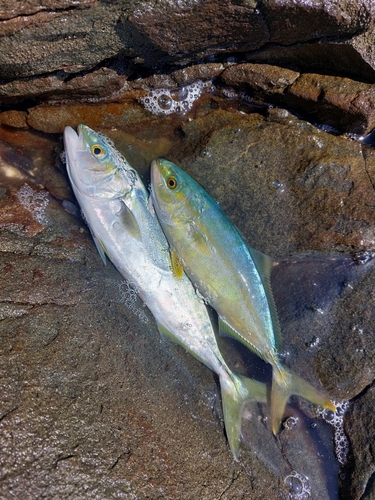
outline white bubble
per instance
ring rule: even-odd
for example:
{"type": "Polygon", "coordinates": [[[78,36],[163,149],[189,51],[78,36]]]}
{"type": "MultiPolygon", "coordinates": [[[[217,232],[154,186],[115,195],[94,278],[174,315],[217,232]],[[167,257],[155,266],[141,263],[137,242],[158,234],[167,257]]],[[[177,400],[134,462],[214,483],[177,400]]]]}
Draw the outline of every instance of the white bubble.
{"type": "Polygon", "coordinates": [[[45,215],[44,212],[49,202],[49,196],[47,192],[38,192],[33,190],[29,185],[25,183],[20,189],[17,194],[17,196],[22,206],[32,213],[33,219],[40,223],[44,225],[48,225],[48,220],[45,215]]]}
{"type": "Polygon", "coordinates": [[[286,496],[287,500],[307,500],[311,495],[311,490],[308,478],[294,470],[284,478],[284,483],[288,489],[286,496]]]}
{"type": "Polygon", "coordinates": [[[191,109],[195,100],[199,98],[205,88],[211,88],[211,82],[198,81],[194,83],[176,90],[177,89],[155,89],[151,91],[145,96],[140,99],[140,101],[147,110],[155,114],[170,114],[180,112],[185,112],[191,109]]]}
{"type": "Polygon", "coordinates": [[[298,422],[298,418],[290,416],[283,422],[283,427],[287,430],[291,430],[296,427],[296,426],[298,422]]]}
{"type": "Polygon", "coordinates": [[[165,111],[171,109],[172,105],[172,98],[171,96],[166,94],[163,94],[159,96],[157,103],[160,108],[165,111]]]}
{"type": "Polygon", "coordinates": [[[341,465],[345,464],[347,460],[347,456],[349,449],[349,442],[344,430],[344,426],[343,422],[344,414],[349,406],[349,401],[344,401],[337,403],[333,401],[336,407],[336,413],[329,410],[321,409],[317,410],[318,415],[334,427],[334,435],[335,453],[338,460],[341,465]]]}
{"type": "Polygon", "coordinates": [[[124,280],[118,284],[118,287],[120,294],[121,301],[125,304],[126,307],[132,311],[134,315],[135,315],[139,318],[141,322],[146,323],[148,322],[148,318],[143,310],[137,306],[137,302],[138,294],[136,286],[126,280],[124,280]]]}

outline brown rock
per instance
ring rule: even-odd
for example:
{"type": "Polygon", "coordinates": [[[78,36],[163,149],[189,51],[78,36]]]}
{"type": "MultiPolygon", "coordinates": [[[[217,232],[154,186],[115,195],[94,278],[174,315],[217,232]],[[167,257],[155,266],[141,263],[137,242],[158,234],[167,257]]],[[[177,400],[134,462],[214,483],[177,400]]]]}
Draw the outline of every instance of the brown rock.
{"type": "Polygon", "coordinates": [[[154,45],[169,55],[179,58],[189,56],[189,53],[207,55],[225,51],[229,52],[253,50],[267,42],[269,37],[267,27],[255,1],[242,3],[231,1],[222,3],[218,0],[213,0],[209,2],[187,4],[163,2],[159,3],[149,2],[141,4],[133,13],[130,19],[134,26],[144,35],[151,40],[154,45]]]}
{"type": "Polygon", "coordinates": [[[27,120],[27,113],[23,111],[10,110],[0,113],[0,125],[5,125],[11,127],[24,129],[28,129],[27,120]]]}
{"type": "Polygon", "coordinates": [[[344,0],[334,1],[330,0],[306,2],[298,2],[291,0],[280,2],[276,0],[263,0],[262,5],[262,12],[266,19],[270,34],[270,42],[288,45],[293,43],[311,40],[317,40],[323,37],[346,35],[354,35],[367,29],[372,23],[372,17],[375,13],[373,2],[366,0],[361,0],[354,3],[350,0],[344,0]]]}
{"type": "Polygon", "coordinates": [[[222,63],[207,63],[205,64],[195,64],[187,67],[183,69],[174,71],[171,75],[178,85],[181,86],[192,84],[198,80],[207,81],[215,78],[223,72],[225,67],[222,63]]]}
{"type": "MultiPolygon", "coordinates": [[[[41,23],[31,24],[9,35],[0,38],[0,71],[2,78],[8,80],[21,77],[46,74],[56,70],[62,70],[69,73],[78,72],[85,69],[91,69],[103,59],[114,56],[120,52],[122,45],[112,26],[116,23],[121,9],[115,2],[110,10],[105,4],[99,3],[94,5],[89,9],[68,9],[51,18],[48,23],[43,18],[41,23]]],[[[48,13],[40,13],[44,15],[48,13]]]]}
{"type": "Polygon", "coordinates": [[[229,66],[220,76],[220,80],[226,85],[251,89],[251,91],[262,95],[270,93],[270,94],[277,93],[281,94],[291,85],[292,85],[299,76],[297,72],[282,68],[278,66],[273,66],[265,64],[254,64],[247,63],[229,66]]]}
{"type": "MultiPolygon", "coordinates": [[[[121,300],[121,279],[110,265],[103,267],[88,233],[77,219],[63,211],[57,201],[47,214],[52,224],[29,238],[12,226],[2,232],[0,240],[0,265],[4,272],[0,300],[0,368],[3,399],[0,437],[6,475],[0,482],[0,494],[6,498],[11,490],[21,498],[26,495],[64,498],[65,493],[87,499],[95,487],[99,499],[114,496],[165,498],[231,498],[278,499],[281,492],[290,493],[285,482],[293,468],[303,472],[320,500],[331,498],[328,484],[335,488],[324,476],[333,452],[319,454],[316,433],[323,422],[314,419],[314,430],[297,409],[290,407],[285,415],[301,415],[294,431],[284,430],[276,441],[252,407],[244,413],[244,441],[239,465],[233,462],[211,406],[217,390],[209,371],[178,349],[161,344],[152,318],[144,325],[121,300]]],[[[362,144],[317,129],[281,110],[271,109],[268,116],[241,113],[235,108],[221,109],[222,99],[205,95],[185,120],[175,117],[157,118],[131,104],[35,107],[29,114],[36,126],[57,129],[68,119],[91,117],[92,123],[114,125],[117,115],[116,145],[140,147],[142,138],[156,144],[175,134],[175,145],[167,156],[181,164],[217,199],[251,245],[279,258],[298,251],[374,249],[373,179],[374,173],[371,149],[363,156],[362,144]]],[[[276,284],[281,302],[283,336],[291,367],[320,387],[316,372],[333,395],[351,395],[365,389],[375,374],[371,298],[375,281],[367,266],[355,266],[364,272],[353,275],[353,259],[336,256],[340,271],[337,280],[326,254],[319,253],[317,273],[325,278],[307,303],[302,300],[311,281],[307,269],[315,268],[309,253],[299,265],[290,261],[283,279],[276,284]],[[290,294],[291,310],[284,306],[290,294]],[[316,335],[321,341],[309,342],[316,335]]],[[[25,145],[43,134],[32,133],[27,143],[24,130],[6,130],[25,145]]],[[[323,441],[331,450],[331,433],[323,441]]],[[[43,179],[48,177],[48,169],[41,171],[43,179]]],[[[21,225],[27,214],[18,214],[21,225]]],[[[4,182],[14,182],[14,175],[4,182]]],[[[7,196],[5,187],[0,196],[7,196]]]]}
{"type": "Polygon", "coordinates": [[[38,0],[28,0],[11,4],[6,0],[0,0],[0,19],[13,19],[22,16],[31,16],[41,11],[63,10],[71,7],[78,8],[84,8],[96,4],[98,0],[45,0],[41,2],[38,0]]]}
{"type": "Polygon", "coordinates": [[[219,76],[219,81],[232,87],[245,89],[255,102],[261,104],[271,104],[288,108],[313,122],[330,127],[341,133],[368,134],[375,126],[375,110],[374,103],[375,89],[373,85],[346,78],[307,73],[301,74],[275,66],[260,64],[247,64],[232,65],[219,76]]]}
{"type": "Polygon", "coordinates": [[[374,387],[369,387],[368,391],[358,398],[355,405],[351,405],[348,411],[345,426],[345,430],[351,437],[352,458],[343,482],[343,489],[345,488],[351,499],[356,500],[362,499],[369,500],[374,497],[374,485],[373,480],[375,451],[372,436],[373,438],[375,432],[373,415],[367,409],[373,406],[375,402],[374,387]]]}
{"type": "Polygon", "coordinates": [[[121,98],[120,92],[124,93],[128,90],[127,79],[126,75],[118,75],[116,71],[106,68],[100,68],[100,69],[71,78],[71,75],[64,72],[57,72],[51,75],[42,77],[32,77],[25,79],[11,81],[0,84],[0,92],[1,100],[5,103],[16,103],[28,99],[36,99],[43,101],[81,100],[103,99],[105,98],[109,101],[114,98],[119,99],[121,98]]]}
{"type": "Polygon", "coordinates": [[[63,15],[59,12],[53,12],[39,12],[33,15],[21,16],[15,17],[10,19],[4,20],[0,24],[0,36],[12,35],[16,32],[20,31],[26,27],[30,27],[34,25],[41,25],[44,23],[50,22],[53,18],[63,15]]]}
{"type": "Polygon", "coordinates": [[[369,44],[358,42],[358,49],[356,40],[361,38],[361,36],[346,40],[341,41],[333,40],[320,40],[319,43],[299,43],[288,46],[273,45],[266,47],[245,55],[246,59],[250,61],[268,63],[296,69],[300,72],[327,74],[332,74],[344,76],[373,83],[375,82],[375,72],[371,62],[375,59],[371,59],[372,54],[373,40],[368,40],[369,44]]]}
{"type": "Polygon", "coordinates": [[[31,237],[45,230],[45,226],[40,221],[36,219],[32,211],[29,210],[25,204],[21,202],[17,194],[20,190],[9,187],[6,192],[2,194],[0,201],[0,230],[9,230],[20,235],[24,234],[29,237],[31,237]]]}
{"type": "Polygon", "coordinates": [[[342,133],[347,132],[359,134],[365,134],[371,131],[375,125],[375,109],[374,104],[375,86],[344,78],[310,74],[302,74],[289,89],[284,102],[297,111],[303,113],[311,120],[333,127],[342,133]]]}
{"type": "Polygon", "coordinates": [[[28,125],[37,130],[49,133],[62,133],[66,125],[75,127],[80,123],[84,123],[93,128],[111,128],[125,125],[127,121],[128,123],[139,120],[146,119],[148,115],[146,111],[139,107],[135,107],[128,103],[119,104],[113,103],[102,105],[83,105],[54,106],[42,105],[30,109],[28,115],[28,125]]]}

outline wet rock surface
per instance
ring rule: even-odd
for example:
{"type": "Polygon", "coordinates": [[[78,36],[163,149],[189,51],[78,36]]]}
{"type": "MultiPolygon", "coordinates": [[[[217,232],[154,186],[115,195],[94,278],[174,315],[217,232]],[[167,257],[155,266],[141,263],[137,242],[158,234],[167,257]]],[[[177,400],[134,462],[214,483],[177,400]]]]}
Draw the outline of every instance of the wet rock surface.
{"type": "MultiPolygon", "coordinates": [[[[1,472],[0,491],[3,498],[165,498],[216,497],[235,498],[254,489],[256,498],[277,496],[277,482],[255,488],[263,466],[244,449],[244,460],[237,465],[230,456],[214,402],[219,395],[212,374],[179,349],[161,341],[153,320],[110,263],[105,269],[83,224],[63,210],[60,204],[51,200],[45,212],[49,225],[38,224],[39,232],[28,230],[33,223],[24,216],[17,227],[11,226],[1,234],[1,384],[2,392],[1,415],[1,472]]],[[[9,197],[7,201],[16,207],[17,202],[9,197]]]]}
{"type": "MultiPolygon", "coordinates": [[[[2,278],[1,311],[3,404],[2,409],[4,472],[1,487],[4,494],[65,497],[71,494],[84,498],[165,498],[218,497],[287,498],[291,488],[307,488],[312,499],[338,499],[338,471],[332,429],[302,400],[286,409],[287,426],[275,441],[267,425],[268,407],[250,406],[245,410],[241,462],[233,462],[223,434],[218,386],[212,374],[179,348],[162,342],[151,317],[110,264],[104,268],[76,208],[58,154],[61,149],[61,136],[49,139],[43,133],[4,127],[0,210],[2,278]],[[47,188],[52,195],[42,218],[40,206],[47,188]],[[29,187],[28,196],[19,196],[26,183],[29,187]]],[[[152,116],[138,105],[41,106],[27,118],[58,135],[68,123],[73,126],[81,121],[108,134],[147,181],[149,161],[156,156],[165,156],[181,165],[209,191],[241,231],[248,243],[276,259],[272,280],[282,327],[284,360],[294,370],[326,390],[334,400],[353,399],[353,407],[375,378],[373,335],[374,251],[373,185],[374,173],[372,148],[346,138],[333,136],[281,110],[269,110],[267,114],[245,113],[239,103],[204,94],[188,115],[152,116]]],[[[371,478],[373,463],[356,455],[347,467],[343,490],[350,488],[355,499],[371,478]]],[[[223,345],[223,350],[237,371],[251,374],[254,360],[235,345],[223,345]]],[[[346,426],[353,451],[361,444],[364,426],[346,426]]]]}
{"type": "MultiPolygon", "coordinates": [[[[375,258],[375,159],[373,135],[374,119],[374,5],[370,0],[313,2],[265,0],[220,2],[120,1],[28,1],[11,5],[0,1],[0,325],[0,382],[3,396],[0,407],[0,497],[5,498],[176,498],[360,500],[374,498],[373,414],[375,258]],[[178,347],[162,341],[152,318],[110,263],[104,268],[77,208],[60,158],[63,128],[84,123],[108,135],[148,184],[150,160],[162,155],[182,166],[212,194],[243,234],[248,244],[276,259],[271,279],[284,337],[280,356],[288,366],[328,393],[336,401],[351,400],[343,421],[323,414],[297,398],[287,407],[283,429],[276,440],[269,430],[267,405],[247,405],[243,417],[243,439],[239,463],[232,460],[224,435],[218,386],[213,374],[178,347]]],[[[269,382],[270,370],[234,342],[220,340],[221,349],[235,370],[269,382]]]]}

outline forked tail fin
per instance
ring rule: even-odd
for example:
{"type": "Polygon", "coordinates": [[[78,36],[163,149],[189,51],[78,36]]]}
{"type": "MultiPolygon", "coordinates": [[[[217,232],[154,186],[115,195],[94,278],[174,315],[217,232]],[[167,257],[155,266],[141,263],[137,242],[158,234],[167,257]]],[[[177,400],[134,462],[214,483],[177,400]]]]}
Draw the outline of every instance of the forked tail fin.
{"type": "Polygon", "coordinates": [[[336,406],[323,394],[309,383],[294,373],[284,366],[280,365],[277,367],[273,366],[273,375],[271,393],[271,416],[272,430],[275,435],[278,433],[284,413],[287,402],[291,395],[297,395],[318,406],[321,406],[336,412],[336,406]]]}
{"type": "Polygon", "coordinates": [[[225,427],[229,445],[235,459],[238,459],[241,435],[241,430],[242,412],[245,402],[249,401],[266,402],[267,398],[267,394],[266,385],[255,380],[233,373],[229,374],[225,372],[225,374],[220,375],[220,381],[225,427]]]}

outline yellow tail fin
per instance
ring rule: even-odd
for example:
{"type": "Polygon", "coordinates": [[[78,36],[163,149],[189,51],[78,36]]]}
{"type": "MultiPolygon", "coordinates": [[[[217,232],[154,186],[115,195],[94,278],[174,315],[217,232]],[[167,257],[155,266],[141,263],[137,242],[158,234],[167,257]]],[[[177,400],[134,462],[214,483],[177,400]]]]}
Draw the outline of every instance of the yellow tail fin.
{"type": "Polygon", "coordinates": [[[336,412],[336,406],[323,394],[309,383],[285,367],[281,365],[277,367],[273,366],[273,376],[271,394],[271,416],[272,430],[275,435],[278,433],[284,413],[286,404],[291,395],[297,395],[318,406],[321,406],[336,412]]]}
{"type": "Polygon", "coordinates": [[[266,402],[267,398],[267,394],[266,385],[258,381],[233,373],[230,374],[226,373],[220,376],[220,381],[225,427],[229,445],[235,459],[238,459],[240,445],[241,431],[242,413],[243,407],[246,401],[251,401],[266,402]]]}

